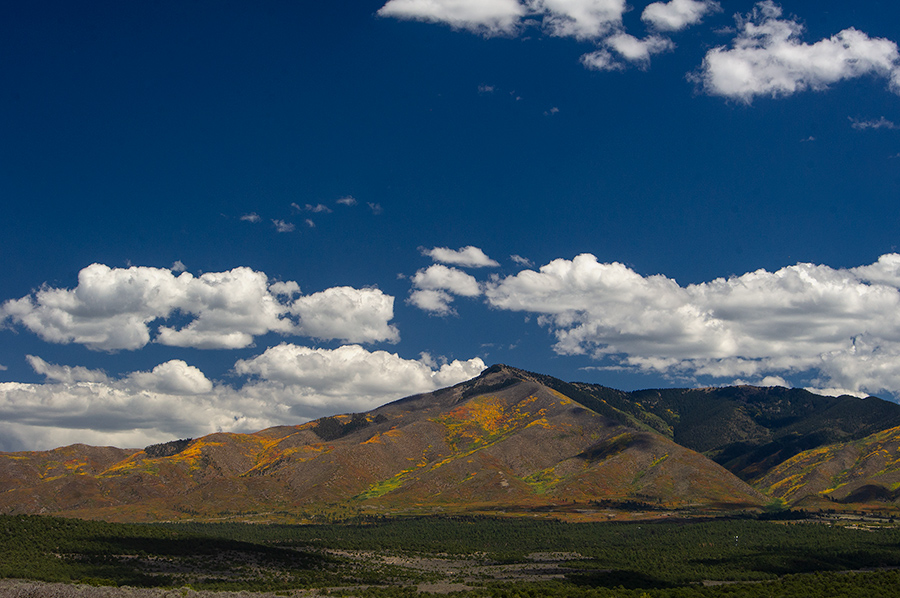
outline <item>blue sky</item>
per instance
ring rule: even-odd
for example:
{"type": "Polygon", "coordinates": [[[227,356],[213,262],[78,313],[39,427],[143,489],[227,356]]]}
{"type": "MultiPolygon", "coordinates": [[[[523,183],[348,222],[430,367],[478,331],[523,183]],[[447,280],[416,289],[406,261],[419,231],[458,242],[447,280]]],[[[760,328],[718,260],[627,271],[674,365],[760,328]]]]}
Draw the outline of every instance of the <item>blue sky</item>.
{"type": "Polygon", "coordinates": [[[624,2],[620,0],[382,0],[350,3],[232,2],[91,3],[29,2],[0,7],[0,194],[5,212],[0,227],[0,450],[43,448],[76,442],[133,446],[220,430],[248,431],[334,413],[366,410],[394,398],[455,383],[498,361],[559,377],[628,389],[751,382],[900,398],[900,259],[897,255],[900,183],[900,9],[887,2],[624,2]]]}

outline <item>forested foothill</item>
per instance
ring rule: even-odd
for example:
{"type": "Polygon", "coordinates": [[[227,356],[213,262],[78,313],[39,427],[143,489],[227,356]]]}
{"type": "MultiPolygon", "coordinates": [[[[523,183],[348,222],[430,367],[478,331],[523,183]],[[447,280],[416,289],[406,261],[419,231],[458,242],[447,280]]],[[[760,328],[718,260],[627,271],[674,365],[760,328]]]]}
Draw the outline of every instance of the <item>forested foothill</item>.
{"type": "Polygon", "coordinates": [[[319,595],[373,597],[409,596],[439,590],[459,595],[492,597],[537,596],[583,597],[804,596],[895,595],[900,579],[900,530],[889,519],[872,515],[849,520],[828,513],[786,513],[774,521],[751,516],[691,521],[608,523],[569,523],[553,520],[506,519],[479,517],[384,519],[362,518],[326,525],[294,525],[223,523],[120,524],[39,516],[0,516],[0,578],[85,584],[96,586],[231,591],[276,592],[280,595],[319,595]]]}

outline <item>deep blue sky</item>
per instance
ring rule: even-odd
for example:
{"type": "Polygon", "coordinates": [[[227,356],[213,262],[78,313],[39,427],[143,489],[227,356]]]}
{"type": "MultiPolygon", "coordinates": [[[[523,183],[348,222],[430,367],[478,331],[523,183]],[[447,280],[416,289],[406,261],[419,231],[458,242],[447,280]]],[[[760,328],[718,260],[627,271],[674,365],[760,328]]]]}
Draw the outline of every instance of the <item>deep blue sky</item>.
{"type": "MultiPolygon", "coordinates": [[[[122,397],[190,401],[199,396],[211,412],[224,400],[237,422],[247,408],[221,396],[251,383],[283,385],[260,401],[293,406],[287,421],[370,406],[391,394],[368,393],[369,403],[352,400],[361,387],[324,391],[323,382],[235,371],[237,360],[252,360],[278,344],[329,350],[359,342],[366,352],[389,351],[403,364],[427,352],[436,360],[500,362],[561,377],[628,389],[739,382],[788,384],[900,397],[900,383],[881,366],[900,354],[896,263],[874,277],[856,270],[897,251],[900,189],[900,98],[890,80],[900,69],[896,55],[853,69],[874,53],[875,39],[890,47],[900,41],[900,8],[889,2],[730,2],[677,31],[665,32],[641,17],[648,2],[629,2],[630,10],[581,39],[551,30],[552,4],[536,5],[512,28],[491,31],[482,24],[415,15],[415,0],[390,13],[381,1],[349,3],[275,2],[24,2],[0,6],[0,263],[0,302],[30,298],[33,320],[0,312],[0,382],[30,384],[34,403],[0,386],[0,451],[74,441],[102,429],[119,433],[123,443],[204,432],[204,423],[162,425],[110,417],[97,425],[83,423],[91,409],[57,398],[92,377],[52,365],[100,371],[122,397]],[[170,269],[178,261],[194,276],[248,267],[275,281],[296,281],[304,296],[338,287],[379,290],[393,301],[395,336],[261,332],[239,349],[165,345],[158,338],[158,326],[184,327],[193,317],[175,308],[168,320],[146,318],[151,342],[128,348],[89,342],[77,332],[55,340],[42,331],[56,315],[42,312],[38,289],[75,290],[80,270],[92,265],[170,269]],[[789,22],[798,29],[787,42],[802,52],[851,28],[863,37],[846,46],[854,58],[825,81],[804,62],[768,66],[800,84],[793,90],[771,88],[731,95],[713,88],[703,59],[716,47],[732,51],[747,24],[763,28],[789,22]],[[667,278],[674,303],[663,302],[656,319],[621,310],[668,295],[591,286],[554,287],[551,304],[572,305],[563,317],[521,289],[503,290],[517,272],[592,253],[598,271],[617,261],[636,277],[628,285],[667,278]],[[438,263],[426,250],[477,246],[500,266],[479,268],[443,263],[496,289],[466,297],[456,285],[416,284],[411,277],[438,263]],[[747,282],[740,306],[680,296],[687,287],[761,270],[771,275],[800,263],[820,274],[776,287],[786,295],[747,282]],[[734,324],[738,349],[717,347],[717,335],[670,332],[663,315],[681,305],[734,324]],[[625,32],[643,40],[656,34],[675,45],[641,62],[617,53],[611,36],[625,32]],[[185,362],[173,376],[205,376],[215,388],[160,385],[156,379],[127,377],[172,360],[185,362]],[[445,294],[444,310],[423,310],[407,299],[425,287],[445,294]],[[589,69],[579,58],[603,48],[619,61],[617,70],[589,69]],[[292,383],[317,398],[306,412],[287,399],[292,383]],[[565,350],[557,335],[582,324],[591,330],[565,350]],[[37,396],[59,405],[55,419],[42,421],[37,396]],[[804,346],[783,348],[778,330],[804,346]],[[879,292],[875,307],[853,298],[879,292]],[[733,365],[733,359],[753,361],[756,369],[733,365]]],[[[90,300],[65,312],[106,328],[123,290],[110,287],[110,304],[92,311],[90,300]]],[[[776,43],[761,41],[757,50],[777,57],[776,43]]],[[[273,423],[276,414],[233,429],[273,423]]],[[[399,394],[428,388],[409,382],[399,394]]]]}

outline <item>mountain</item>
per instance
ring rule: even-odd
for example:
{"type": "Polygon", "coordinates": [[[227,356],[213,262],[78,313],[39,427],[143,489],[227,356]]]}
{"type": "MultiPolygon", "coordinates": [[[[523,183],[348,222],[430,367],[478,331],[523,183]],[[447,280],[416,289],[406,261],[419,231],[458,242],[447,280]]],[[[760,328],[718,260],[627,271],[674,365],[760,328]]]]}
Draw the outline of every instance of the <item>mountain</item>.
{"type": "Polygon", "coordinates": [[[74,446],[50,451],[0,454],[0,513],[55,513],[69,516],[126,521],[220,517],[252,512],[295,521],[331,509],[350,509],[364,513],[407,513],[505,511],[533,512],[577,504],[587,513],[618,503],[649,509],[698,508],[735,509],[758,506],[768,499],[706,456],[676,443],[640,419],[653,413],[604,401],[599,391],[500,365],[487,369],[479,377],[447,389],[402,399],[366,413],[325,418],[298,426],[282,426],[250,434],[222,433],[134,450],[74,446]]]}
{"type": "Polygon", "coordinates": [[[608,411],[615,410],[634,424],[655,430],[683,446],[701,452],[751,484],[759,480],[781,463],[805,451],[837,443],[861,439],[871,434],[900,425],[900,405],[874,397],[863,399],[849,396],[825,397],[800,389],[743,386],[720,388],[648,390],[624,392],[596,385],[560,383],[575,389],[570,396],[580,392],[604,404],[608,411]]]}
{"type": "Polygon", "coordinates": [[[779,498],[792,505],[810,507],[829,507],[835,503],[866,505],[871,508],[882,508],[888,503],[896,503],[900,497],[900,427],[894,427],[857,440],[829,445],[802,452],[774,468],[760,480],[758,486],[771,496],[779,498]]]}

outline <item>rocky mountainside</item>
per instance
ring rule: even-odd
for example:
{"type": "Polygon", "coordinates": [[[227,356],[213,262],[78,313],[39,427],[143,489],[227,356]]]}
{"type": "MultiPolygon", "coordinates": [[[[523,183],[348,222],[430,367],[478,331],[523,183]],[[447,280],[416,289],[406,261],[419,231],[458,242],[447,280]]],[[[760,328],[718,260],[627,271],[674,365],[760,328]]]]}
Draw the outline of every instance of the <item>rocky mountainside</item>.
{"type": "Polygon", "coordinates": [[[505,366],[494,366],[473,380],[432,393],[405,398],[367,413],[325,418],[299,426],[278,427],[251,434],[216,434],[134,450],[74,446],[52,451],[0,454],[0,513],[49,513],[124,521],[220,517],[241,513],[276,513],[288,519],[336,505],[366,513],[464,512],[505,510],[534,512],[572,504],[630,504],[653,510],[692,507],[732,509],[759,506],[768,499],[721,466],[636,420],[632,415],[560,381],[505,366]]]}

